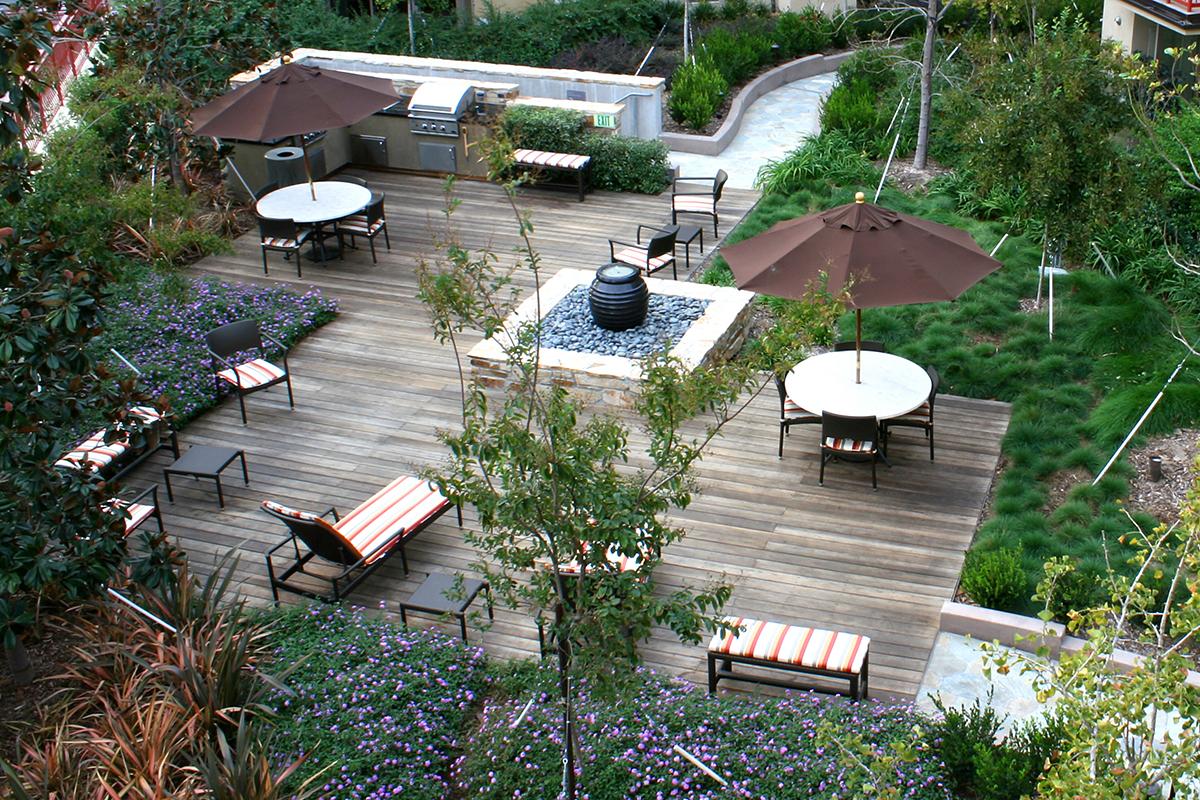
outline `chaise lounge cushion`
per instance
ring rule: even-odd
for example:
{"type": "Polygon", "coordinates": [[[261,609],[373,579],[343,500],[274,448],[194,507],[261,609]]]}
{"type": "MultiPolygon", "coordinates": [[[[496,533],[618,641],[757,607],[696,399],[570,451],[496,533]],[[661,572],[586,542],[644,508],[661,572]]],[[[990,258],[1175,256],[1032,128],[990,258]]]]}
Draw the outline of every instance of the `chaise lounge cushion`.
{"type": "Polygon", "coordinates": [[[859,674],[870,643],[869,637],[859,635],[743,618],[726,617],[726,621],[736,630],[728,633],[717,632],[710,641],[709,652],[797,665],[809,668],[849,674],[859,674]],[[743,630],[737,634],[736,629],[743,626],[743,630]]]}
{"type": "Polygon", "coordinates": [[[397,532],[413,530],[450,505],[450,501],[428,481],[410,476],[402,476],[383,488],[336,523],[333,528],[342,536],[371,564],[387,552],[389,543],[395,543],[397,532]]]}

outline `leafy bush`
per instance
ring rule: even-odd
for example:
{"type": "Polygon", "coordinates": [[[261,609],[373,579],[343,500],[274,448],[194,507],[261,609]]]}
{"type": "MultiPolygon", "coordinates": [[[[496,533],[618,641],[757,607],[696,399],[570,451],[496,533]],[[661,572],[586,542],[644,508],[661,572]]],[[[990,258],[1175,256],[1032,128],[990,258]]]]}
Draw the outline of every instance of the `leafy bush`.
{"type": "Polygon", "coordinates": [[[1093,572],[1074,569],[1059,576],[1054,582],[1053,589],[1047,600],[1047,609],[1052,613],[1055,620],[1064,624],[1068,622],[1072,611],[1084,611],[1095,607],[1100,597],[1100,585],[1098,581],[1099,576],[1093,572]]]}
{"type": "Polygon", "coordinates": [[[729,86],[740,84],[755,76],[762,65],[769,63],[773,57],[772,42],[767,36],[750,32],[733,32],[725,28],[715,28],[700,42],[698,49],[705,54],[729,86]]]}
{"type": "Polygon", "coordinates": [[[841,83],[832,90],[821,105],[821,130],[841,130],[853,141],[863,145],[874,141],[880,132],[881,120],[877,110],[875,93],[869,84],[860,80],[855,80],[848,83],[841,83]]]}
{"type": "Polygon", "coordinates": [[[1018,609],[1027,601],[1029,594],[1029,585],[1027,577],[1023,569],[1020,552],[1014,549],[1001,548],[989,551],[971,551],[966,558],[961,578],[961,588],[976,602],[986,607],[1004,610],[1018,609]]]}
{"type": "MultiPolygon", "coordinates": [[[[810,694],[793,694],[782,698],[709,696],[700,687],[643,673],[636,684],[608,702],[595,700],[587,686],[581,688],[578,705],[582,795],[597,800],[667,796],[704,798],[733,795],[780,799],[848,797],[845,785],[853,769],[853,758],[834,748],[823,749],[814,736],[827,726],[850,732],[870,732],[871,743],[887,753],[895,740],[904,738],[917,719],[909,708],[872,703],[844,704],[810,694]],[[730,792],[700,781],[699,774],[682,762],[672,747],[678,742],[730,782],[730,792]]],[[[505,694],[481,709],[479,728],[464,745],[464,758],[455,765],[451,781],[461,796],[492,800],[517,797],[556,797],[561,776],[560,715],[555,700],[553,671],[524,667],[508,679],[505,694]],[[519,728],[512,725],[530,699],[534,702],[519,728]]],[[[950,800],[938,763],[927,748],[918,747],[912,761],[902,760],[895,767],[899,774],[900,797],[915,800],[950,800]]]]}
{"type": "Polygon", "coordinates": [[[775,30],[775,40],[779,44],[784,56],[788,58],[797,58],[802,56],[821,52],[832,44],[834,21],[816,9],[809,8],[799,13],[785,12],[779,15],[775,30]]]}
{"type": "Polygon", "coordinates": [[[99,339],[100,352],[114,347],[143,371],[140,382],[150,396],[165,396],[169,400],[178,422],[185,422],[217,402],[203,335],[222,324],[249,318],[259,320],[264,331],[289,346],[332,319],[336,313],[336,302],[327,298],[314,288],[301,295],[284,287],[228,283],[211,278],[177,281],[147,271],[140,275],[131,275],[118,287],[109,303],[109,323],[99,339]]]}
{"type": "Polygon", "coordinates": [[[860,82],[867,84],[874,93],[878,94],[894,86],[898,82],[895,67],[896,53],[889,48],[867,47],[858,50],[840,65],[838,72],[839,84],[847,84],[860,82]]]}
{"type": "Polygon", "coordinates": [[[873,165],[845,132],[836,129],[821,132],[818,136],[807,138],[800,147],[790,152],[781,161],[769,161],[760,168],[754,184],[765,194],[789,194],[799,188],[806,182],[816,179],[828,181],[836,185],[855,186],[867,186],[876,183],[879,177],[873,165]]]}
{"type": "Polygon", "coordinates": [[[697,130],[704,128],[720,106],[728,88],[728,82],[708,57],[697,57],[692,63],[684,64],[677,68],[672,76],[671,89],[668,106],[670,114],[675,121],[697,130]]]}
{"type": "Polygon", "coordinates": [[[581,152],[593,158],[592,181],[595,188],[605,190],[657,194],[667,186],[670,167],[668,156],[668,147],[661,141],[593,133],[584,137],[581,152]]]}
{"type": "Polygon", "coordinates": [[[585,123],[584,116],[577,111],[528,105],[515,105],[506,110],[500,121],[500,129],[515,145],[524,148],[566,153],[578,152],[579,142],[584,132],[585,123]]]}
{"type": "Polygon", "coordinates": [[[285,759],[309,756],[292,780],[296,783],[330,766],[336,770],[324,776],[323,796],[360,800],[401,795],[412,800],[439,800],[446,796],[446,776],[457,749],[459,733],[487,685],[485,653],[440,633],[407,630],[384,621],[369,618],[364,611],[343,606],[314,605],[275,612],[272,641],[276,663],[299,664],[286,683],[296,694],[275,696],[279,727],[289,735],[278,744],[285,759]]]}

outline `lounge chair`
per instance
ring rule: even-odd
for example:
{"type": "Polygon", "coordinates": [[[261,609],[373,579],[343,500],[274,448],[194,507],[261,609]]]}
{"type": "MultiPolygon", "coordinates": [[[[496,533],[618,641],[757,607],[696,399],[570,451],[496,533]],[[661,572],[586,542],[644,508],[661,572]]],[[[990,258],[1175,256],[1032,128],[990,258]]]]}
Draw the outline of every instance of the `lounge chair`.
{"type": "MultiPolygon", "coordinates": [[[[332,506],[321,514],[299,511],[268,500],[262,502],[262,509],[286,524],[290,532],[288,538],[268,551],[266,559],[274,600],[278,605],[280,589],[319,600],[336,602],[342,599],[395,552],[400,553],[405,573],[409,571],[403,545],[451,507],[452,503],[432,484],[416,477],[402,476],[385,487],[343,517],[332,506]],[[298,573],[329,583],[332,594],[318,594],[288,581],[298,573]],[[335,575],[329,576],[307,571],[305,567],[315,556],[341,569],[335,575]],[[277,574],[273,557],[290,544],[295,557],[277,574]],[[305,552],[301,553],[300,541],[306,545],[305,552]]],[[[459,526],[462,522],[461,508],[457,508],[459,526]]]]}

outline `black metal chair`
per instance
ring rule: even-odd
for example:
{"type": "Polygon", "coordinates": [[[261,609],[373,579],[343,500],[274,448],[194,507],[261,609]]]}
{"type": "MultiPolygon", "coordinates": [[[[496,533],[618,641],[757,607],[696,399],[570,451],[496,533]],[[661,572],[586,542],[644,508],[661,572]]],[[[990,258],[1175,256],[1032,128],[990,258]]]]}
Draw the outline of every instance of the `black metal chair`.
{"type": "Polygon", "coordinates": [[[637,268],[646,275],[650,275],[668,266],[672,267],[673,275],[677,280],[676,264],[674,252],[677,228],[673,226],[662,229],[640,224],[637,230],[637,244],[609,239],[611,261],[626,264],[637,268]],[[653,232],[646,243],[642,243],[643,230],[653,232]]]}
{"type": "Polygon", "coordinates": [[[243,396],[286,382],[290,407],[294,409],[294,397],[287,360],[287,350],[279,341],[262,332],[256,320],[242,320],[219,327],[205,335],[218,398],[223,382],[231,387],[238,397],[243,425],[248,424],[243,396]],[[266,350],[263,343],[264,339],[282,352],[282,368],[265,358],[266,350]],[[257,352],[259,357],[235,364],[231,357],[239,357],[249,352],[257,352]]]}
{"type": "MultiPolygon", "coordinates": [[[[873,340],[862,340],[861,345],[862,351],[881,352],[886,352],[886,347],[882,342],[873,340]]],[[[853,340],[836,342],[833,348],[835,352],[852,351],[856,351],[856,342],[853,340]]]]}
{"type": "Polygon", "coordinates": [[[672,188],[672,223],[678,224],[678,213],[699,214],[710,216],[713,220],[715,237],[719,238],[718,226],[719,220],[717,204],[721,198],[724,186],[728,178],[727,172],[720,169],[714,177],[695,178],[681,177],[675,179],[672,188]],[[711,183],[711,188],[705,190],[687,189],[680,189],[680,183],[711,183]]]}
{"type": "Polygon", "coordinates": [[[296,254],[297,275],[302,278],[302,270],[299,252],[312,233],[311,229],[301,228],[293,219],[277,219],[258,216],[264,274],[268,274],[267,251],[284,252],[286,261],[296,254]]]}
{"type": "Polygon", "coordinates": [[[378,263],[374,243],[374,238],[381,233],[385,236],[386,249],[390,250],[390,241],[387,231],[383,197],[381,195],[378,200],[373,200],[366,208],[363,213],[349,216],[338,221],[336,227],[340,246],[343,245],[343,236],[348,234],[351,238],[351,246],[354,246],[354,237],[361,236],[367,238],[371,248],[373,263],[378,263]]]}
{"type": "Polygon", "coordinates": [[[872,470],[872,487],[877,490],[876,465],[880,457],[879,438],[879,423],[875,417],[853,417],[824,412],[822,418],[821,457],[819,475],[819,484],[823,486],[823,478],[826,464],[834,459],[852,462],[870,462],[872,470]]]}
{"type": "Polygon", "coordinates": [[[911,427],[923,429],[929,444],[930,459],[934,461],[934,408],[937,393],[939,389],[940,377],[935,368],[927,365],[926,371],[931,381],[931,388],[928,400],[917,409],[899,417],[882,420],[883,444],[886,452],[891,427],[911,427]]]}
{"type": "Polygon", "coordinates": [[[821,424],[820,416],[807,411],[795,403],[788,397],[784,381],[779,375],[773,375],[780,399],[779,444],[778,455],[782,459],[783,451],[784,436],[792,425],[821,424]]]}

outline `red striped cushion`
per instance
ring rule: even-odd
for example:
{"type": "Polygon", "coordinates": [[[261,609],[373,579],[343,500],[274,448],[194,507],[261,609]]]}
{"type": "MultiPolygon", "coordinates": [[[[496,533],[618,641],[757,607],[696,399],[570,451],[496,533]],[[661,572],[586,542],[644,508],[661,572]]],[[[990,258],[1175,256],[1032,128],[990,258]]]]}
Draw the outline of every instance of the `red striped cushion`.
{"type": "Polygon", "coordinates": [[[673,210],[678,211],[689,211],[709,213],[710,214],[715,213],[715,200],[709,195],[675,195],[672,199],[673,210]]]}
{"type": "Polygon", "coordinates": [[[784,400],[783,413],[784,417],[788,419],[801,418],[818,418],[817,416],[806,410],[797,404],[789,398],[784,400]]]}
{"type": "Polygon", "coordinates": [[[300,241],[296,239],[284,238],[270,237],[262,239],[262,246],[268,247],[286,249],[295,249],[300,247],[300,241]]]}
{"type": "Polygon", "coordinates": [[[262,359],[255,359],[231,369],[226,369],[219,372],[217,376],[238,387],[240,375],[240,388],[252,388],[266,384],[285,375],[284,369],[262,359]]]}
{"type": "Polygon", "coordinates": [[[151,423],[163,420],[163,413],[151,406],[133,406],[128,409],[129,413],[146,423],[151,423]]]}
{"type": "Polygon", "coordinates": [[[614,252],[612,260],[634,266],[644,270],[653,271],[670,264],[674,261],[674,254],[668,254],[650,259],[648,268],[647,266],[646,251],[634,248],[627,248],[614,252]]]}
{"type": "Polygon", "coordinates": [[[366,214],[356,214],[345,217],[338,221],[339,227],[344,227],[348,225],[357,225],[365,227],[367,224],[367,218],[366,214]]]}
{"type": "Polygon", "coordinates": [[[581,169],[590,162],[590,156],[558,153],[525,149],[519,149],[514,152],[514,159],[517,164],[532,166],[542,166],[565,169],[581,169]]]}
{"type": "Polygon", "coordinates": [[[869,440],[862,441],[850,439],[830,437],[826,437],[824,441],[825,447],[832,449],[848,452],[870,452],[874,447],[874,443],[869,440]]]}
{"type": "Polygon", "coordinates": [[[101,469],[110,464],[128,450],[129,445],[127,439],[122,439],[106,444],[104,440],[106,431],[102,430],[95,432],[69,452],[60,457],[55,466],[62,467],[101,469]]]}
{"type": "MultiPolygon", "coordinates": [[[[606,560],[620,572],[635,571],[641,567],[641,559],[636,556],[624,556],[614,547],[609,548],[606,554],[606,560]]],[[[569,575],[578,575],[581,570],[580,565],[576,559],[559,565],[560,574],[569,575]]],[[[549,562],[545,561],[540,565],[549,570],[549,562]]]]}
{"type": "Polygon", "coordinates": [[[268,500],[264,500],[261,504],[262,508],[280,515],[307,521],[313,521],[319,519],[318,515],[294,509],[290,507],[268,500]]]}
{"type": "Polygon", "coordinates": [[[125,521],[125,531],[127,535],[133,531],[150,517],[154,511],[154,506],[136,503],[129,505],[126,509],[129,515],[125,521]]]}
{"type": "Polygon", "coordinates": [[[726,617],[726,621],[734,627],[735,631],[714,634],[708,649],[714,653],[754,658],[849,674],[859,674],[870,645],[869,637],[859,635],[743,618],[726,617]],[[737,628],[743,628],[739,634],[737,628]]]}
{"type": "Polygon", "coordinates": [[[332,527],[339,531],[369,563],[384,555],[397,540],[396,534],[417,527],[450,504],[449,500],[427,481],[414,477],[404,476],[397,479],[353,510],[332,527]]]}
{"type": "Polygon", "coordinates": [[[370,235],[379,231],[386,224],[384,219],[376,220],[369,228],[364,217],[361,222],[354,222],[348,223],[342,222],[338,224],[342,231],[348,233],[359,233],[365,235],[370,235]]]}

